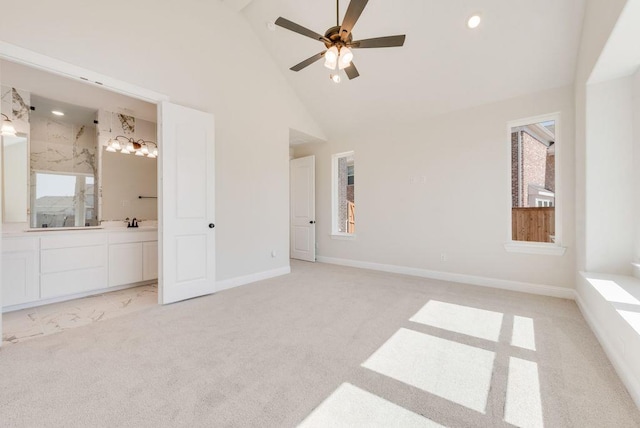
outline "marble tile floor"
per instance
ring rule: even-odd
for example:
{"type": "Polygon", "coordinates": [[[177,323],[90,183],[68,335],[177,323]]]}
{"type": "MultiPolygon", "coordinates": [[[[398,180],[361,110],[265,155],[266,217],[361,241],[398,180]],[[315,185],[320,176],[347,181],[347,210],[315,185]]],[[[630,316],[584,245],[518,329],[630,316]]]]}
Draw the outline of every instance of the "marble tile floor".
{"type": "Polygon", "coordinates": [[[17,343],[74,328],[109,319],[145,309],[156,305],[158,301],[157,283],[87,297],[20,310],[2,314],[3,318],[3,332],[2,339],[4,344],[11,343],[17,343]]]}

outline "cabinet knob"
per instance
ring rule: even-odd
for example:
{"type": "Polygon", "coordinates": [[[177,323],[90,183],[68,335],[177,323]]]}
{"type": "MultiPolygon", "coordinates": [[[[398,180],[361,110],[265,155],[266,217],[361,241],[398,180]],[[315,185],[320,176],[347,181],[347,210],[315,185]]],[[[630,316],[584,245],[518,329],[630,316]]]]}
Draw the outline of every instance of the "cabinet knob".
{"type": "Polygon", "coordinates": [[[213,223],[211,223],[207,226],[212,229],[213,228],[215,227],[215,224],[213,223]]]}

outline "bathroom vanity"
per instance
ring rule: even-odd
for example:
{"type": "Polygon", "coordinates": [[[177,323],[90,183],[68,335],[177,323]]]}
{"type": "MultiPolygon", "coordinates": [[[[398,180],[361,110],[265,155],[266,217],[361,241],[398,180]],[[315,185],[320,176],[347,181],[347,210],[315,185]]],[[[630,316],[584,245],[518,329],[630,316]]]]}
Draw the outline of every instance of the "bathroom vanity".
{"type": "Polygon", "coordinates": [[[3,312],[79,297],[156,281],[158,277],[158,233],[155,227],[128,228],[124,227],[85,230],[27,231],[3,234],[2,259],[3,312]]]}

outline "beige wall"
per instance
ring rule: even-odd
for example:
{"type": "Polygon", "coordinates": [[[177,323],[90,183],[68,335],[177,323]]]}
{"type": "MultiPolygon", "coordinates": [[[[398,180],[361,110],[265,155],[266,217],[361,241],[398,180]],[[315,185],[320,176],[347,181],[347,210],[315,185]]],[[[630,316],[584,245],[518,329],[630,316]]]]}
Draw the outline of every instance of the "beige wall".
{"type": "Polygon", "coordinates": [[[575,247],[573,223],[575,214],[573,201],[574,177],[574,93],[570,86],[444,115],[406,126],[387,124],[324,144],[295,146],[295,157],[316,154],[316,208],[318,251],[320,256],[354,260],[573,288],[575,247]],[[511,192],[510,150],[511,138],[507,122],[555,112],[561,113],[558,145],[562,145],[558,179],[564,233],[562,244],[568,248],[564,256],[532,255],[507,253],[503,245],[509,236],[511,192]],[[357,233],[356,240],[331,240],[331,154],[355,150],[357,233]],[[447,262],[441,261],[440,254],[447,253],[447,262]]]}

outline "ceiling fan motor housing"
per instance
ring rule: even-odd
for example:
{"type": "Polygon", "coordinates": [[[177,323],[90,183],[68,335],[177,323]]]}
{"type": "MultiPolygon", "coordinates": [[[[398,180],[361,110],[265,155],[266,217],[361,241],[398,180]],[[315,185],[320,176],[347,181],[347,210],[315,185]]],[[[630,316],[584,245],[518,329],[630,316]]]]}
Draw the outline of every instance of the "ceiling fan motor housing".
{"type": "Polygon", "coordinates": [[[334,45],[340,48],[340,47],[350,45],[353,39],[353,33],[350,33],[346,41],[343,41],[340,36],[340,32],[341,28],[340,26],[335,26],[328,29],[325,33],[325,38],[331,41],[330,44],[327,40],[323,41],[326,47],[329,48],[334,45]]]}

